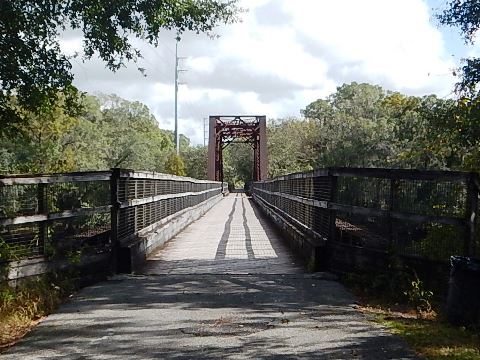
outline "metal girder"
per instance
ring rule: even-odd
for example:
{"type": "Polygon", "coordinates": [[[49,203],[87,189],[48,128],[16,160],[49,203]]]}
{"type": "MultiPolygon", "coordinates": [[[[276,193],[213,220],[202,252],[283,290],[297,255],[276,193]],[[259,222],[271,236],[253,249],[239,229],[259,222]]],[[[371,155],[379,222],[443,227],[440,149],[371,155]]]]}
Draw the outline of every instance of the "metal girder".
{"type": "Polygon", "coordinates": [[[210,116],[209,155],[209,166],[208,171],[209,179],[219,181],[223,181],[223,162],[222,153],[225,148],[233,143],[246,143],[251,145],[254,151],[254,181],[261,180],[266,178],[267,160],[266,137],[266,116],[250,116],[252,115],[240,116],[236,115],[230,116],[216,115],[218,116],[210,116]]]}

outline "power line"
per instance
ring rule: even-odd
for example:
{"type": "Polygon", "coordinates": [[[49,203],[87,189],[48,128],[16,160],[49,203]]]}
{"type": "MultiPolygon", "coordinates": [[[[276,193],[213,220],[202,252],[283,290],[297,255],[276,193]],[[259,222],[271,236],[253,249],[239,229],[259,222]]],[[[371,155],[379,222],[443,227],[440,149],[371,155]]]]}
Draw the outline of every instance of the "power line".
{"type": "MultiPolygon", "coordinates": [[[[175,68],[179,71],[174,71],[177,76],[175,83],[177,86],[176,90],[177,94],[176,108],[177,110],[176,125],[177,123],[175,134],[175,144],[176,148],[180,148],[177,145],[177,136],[179,140],[180,133],[178,123],[179,125],[180,112],[184,112],[194,120],[196,119],[201,120],[205,116],[204,111],[200,111],[199,108],[187,99],[181,99],[180,89],[180,85],[187,85],[187,83],[182,81],[180,74],[188,70],[178,69],[181,59],[185,59],[185,57],[179,57],[178,52],[177,43],[175,52],[171,50],[170,45],[160,39],[161,46],[173,55],[175,60],[175,68]],[[176,62],[178,57],[178,63],[176,62]]],[[[171,57],[165,56],[163,52],[159,52],[158,48],[150,45],[149,50],[156,55],[156,57],[164,63],[165,67],[159,67],[157,63],[152,63],[146,59],[145,60],[152,68],[162,73],[166,79],[168,76],[164,70],[174,64],[170,61],[171,57]]]]}

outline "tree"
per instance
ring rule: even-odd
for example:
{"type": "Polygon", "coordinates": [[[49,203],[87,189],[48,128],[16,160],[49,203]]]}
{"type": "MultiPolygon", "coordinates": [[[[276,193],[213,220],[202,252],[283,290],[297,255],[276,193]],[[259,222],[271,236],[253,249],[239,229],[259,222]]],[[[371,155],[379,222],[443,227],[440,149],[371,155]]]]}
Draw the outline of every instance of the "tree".
{"type": "Polygon", "coordinates": [[[63,107],[61,103],[62,99],[59,99],[50,112],[38,114],[26,111],[21,114],[29,121],[17,125],[17,131],[16,135],[7,136],[0,137],[0,148],[4,158],[3,163],[4,172],[39,173],[75,171],[75,158],[72,144],[66,136],[78,123],[78,119],[70,116],[63,111],[63,107]]]}
{"type": "Polygon", "coordinates": [[[236,5],[237,0],[117,0],[10,0],[0,2],[0,129],[5,130],[7,125],[13,122],[23,120],[22,112],[11,101],[13,96],[21,108],[31,112],[43,112],[52,108],[60,92],[65,96],[64,107],[72,116],[78,112],[78,94],[72,83],[71,58],[62,53],[59,43],[59,33],[68,29],[80,29],[83,33],[83,59],[88,59],[95,55],[99,56],[110,70],[116,71],[130,61],[135,61],[142,55],[131,43],[132,37],[141,38],[157,47],[160,32],[165,29],[174,30],[179,34],[190,31],[210,33],[220,23],[231,23],[237,21],[239,9],[236,5]]]}
{"type": "MultiPolygon", "coordinates": [[[[446,8],[440,13],[436,15],[441,24],[459,28],[463,36],[466,43],[474,43],[475,35],[480,27],[480,7],[477,0],[450,0],[447,4],[446,8]]],[[[473,57],[464,60],[464,64],[460,70],[462,74],[461,80],[457,85],[457,91],[464,92],[475,93],[477,84],[480,82],[480,58],[473,57]]]]}
{"type": "MultiPolygon", "coordinates": [[[[268,176],[273,177],[290,173],[295,172],[312,170],[318,157],[318,150],[315,145],[318,132],[318,128],[315,120],[310,119],[302,120],[291,118],[280,120],[271,120],[267,127],[267,138],[269,159],[268,168],[268,176]]],[[[305,112],[305,116],[310,109],[316,108],[317,101],[307,106],[305,112]]],[[[323,119],[325,114],[317,114],[323,119]]]]}
{"type": "Polygon", "coordinates": [[[392,146],[392,166],[426,169],[450,169],[459,164],[458,153],[448,130],[450,120],[453,116],[456,105],[455,101],[447,99],[440,99],[433,95],[421,97],[407,96],[397,93],[392,93],[385,98],[382,105],[389,122],[393,127],[392,146]]]}
{"type": "Polygon", "coordinates": [[[224,181],[229,183],[232,188],[243,188],[246,183],[252,180],[253,176],[253,150],[251,144],[241,143],[232,144],[225,148],[222,153],[224,164],[223,168],[224,172],[224,181]]]}
{"type": "MultiPolygon", "coordinates": [[[[382,102],[387,92],[378,86],[353,82],[338,87],[336,92],[325,99],[320,99],[308,105],[302,113],[307,117],[307,121],[303,126],[312,129],[307,132],[308,136],[304,136],[309,154],[315,154],[307,157],[312,167],[339,166],[389,166],[392,155],[392,125],[386,117],[382,106],[382,102]]],[[[299,141],[299,137],[295,136],[294,141],[299,141]]]]}
{"type": "MultiPolygon", "coordinates": [[[[63,112],[61,104],[52,111],[40,116],[26,111],[26,122],[14,125],[18,131],[10,136],[0,135],[0,171],[4,173],[21,172],[26,173],[45,172],[102,170],[117,167],[163,172],[167,155],[174,150],[171,132],[160,129],[156,120],[147,107],[139,102],[131,102],[114,95],[103,95],[98,97],[86,96],[81,99],[83,111],[81,115],[74,117],[69,116],[63,112]]],[[[190,142],[187,137],[184,142],[190,142]]]]}
{"type": "Polygon", "coordinates": [[[136,169],[162,171],[164,166],[163,163],[169,151],[173,148],[173,144],[167,132],[158,128],[158,124],[155,118],[146,105],[139,102],[131,102],[123,99],[115,95],[105,95],[100,98],[100,104],[102,108],[102,121],[101,125],[103,133],[106,139],[103,152],[107,162],[108,167],[124,167],[136,169]]]}
{"type": "Polygon", "coordinates": [[[177,155],[176,153],[172,152],[168,157],[165,164],[165,169],[166,173],[179,176],[186,176],[185,164],[181,156],[177,155]]]}
{"type": "Polygon", "coordinates": [[[305,109],[300,111],[303,116],[308,119],[315,119],[324,122],[329,120],[333,117],[334,113],[334,109],[332,105],[328,100],[319,99],[307,105],[305,109]]]}
{"type": "MultiPolygon", "coordinates": [[[[433,95],[420,97],[408,96],[395,92],[388,92],[379,87],[366,84],[351,83],[340,86],[337,91],[326,99],[321,99],[309,104],[302,113],[315,123],[314,127],[306,121],[302,126],[303,130],[310,126],[310,140],[304,140],[291,130],[286,133],[293,133],[294,143],[300,142],[302,147],[307,149],[307,158],[313,159],[315,167],[336,166],[391,167],[454,170],[480,170],[480,124],[478,120],[480,113],[480,100],[463,98],[459,100],[441,99],[433,95]]],[[[297,164],[295,152],[291,150],[291,143],[285,135],[279,142],[278,153],[282,155],[282,149],[287,149],[284,157],[293,164],[297,164]]],[[[280,157],[275,154],[272,161],[277,163],[280,157]]],[[[302,124],[297,119],[294,124],[302,124]]]]}
{"type": "MultiPolygon", "coordinates": [[[[456,153],[457,161],[456,165],[465,170],[480,171],[480,125],[478,119],[480,112],[480,102],[478,90],[478,84],[480,81],[480,58],[476,57],[471,57],[464,60],[463,64],[460,70],[461,74],[461,78],[456,86],[456,90],[463,96],[458,101],[452,116],[444,121],[444,138],[452,152],[456,153]]],[[[450,0],[443,12],[437,15],[441,24],[459,28],[464,38],[465,42],[473,44],[476,38],[475,36],[480,28],[480,7],[478,1],[472,0],[450,0]]]]}
{"type": "Polygon", "coordinates": [[[191,177],[197,179],[207,179],[208,157],[208,148],[204,146],[197,146],[195,147],[190,147],[182,148],[181,155],[184,160],[186,172],[186,176],[191,177]]]}
{"type": "Polygon", "coordinates": [[[176,154],[177,153],[172,152],[169,156],[168,154],[167,160],[165,163],[165,172],[168,174],[176,175],[181,176],[185,176],[188,174],[187,173],[185,169],[185,164],[181,156],[176,154]]]}

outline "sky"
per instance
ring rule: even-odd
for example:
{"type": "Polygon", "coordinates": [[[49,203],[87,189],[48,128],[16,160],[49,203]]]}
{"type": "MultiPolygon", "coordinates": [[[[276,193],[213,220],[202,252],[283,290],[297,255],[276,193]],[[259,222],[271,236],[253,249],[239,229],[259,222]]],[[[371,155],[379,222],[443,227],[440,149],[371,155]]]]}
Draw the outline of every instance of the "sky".
{"type": "MultiPolygon", "coordinates": [[[[188,33],[183,35],[178,47],[181,68],[179,94],[179,130],[197,144],[204,144],[204,119],[211,115],[233,115],[238,114],[265,115],[269,118],[299,117],[301,109],[317,99],[326,97],[342,84],[355,81],[381,85],[384,89],[420,96],[433,93],[441,97],[450,97],[456,80],[452,72],[459,64],[461,58],[477,52],[475,47],[465,46],[457,30],[438,26],[433,14],[444,3],[440,0],[242,0],[240,5],[248,11],[242,15],[242,23],[216,28],[217,38],[188,33]]],[[[80,90],[93,94],[113,93],[131,101],[139,101],[147,105],[155,116],[161,128],[174,130],[175,33],[164,31],[157,48],[134,39],[134,43],[144,56],[137,66],[147,69],[145,78],[133,63],[115,73],[110,72],[99,59],[83,62],[77,59],[73,61],[74,83],[80,90]]],[[[81,50],[81,33],[69,31],[61,36],[62,50],[70,54],[81,50]]]]}

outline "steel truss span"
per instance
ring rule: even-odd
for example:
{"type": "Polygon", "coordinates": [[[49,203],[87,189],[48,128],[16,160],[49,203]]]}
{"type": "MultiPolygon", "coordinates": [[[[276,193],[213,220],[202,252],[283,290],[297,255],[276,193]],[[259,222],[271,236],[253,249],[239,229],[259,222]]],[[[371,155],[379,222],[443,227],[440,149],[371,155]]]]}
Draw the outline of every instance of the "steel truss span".
{"type": "Polygon", "coordinates": [[[266,131],[266,116],[250,115],[215,115],[209,117],[209,147],[208,152],[209,156],[208,169],[208,176],[210,180],[223,181],[223,159],[222,154],[224,149],[229,145],[233,143],[246,143],[250,145],[254,152],[253,177],[253,181],[265,180],[267,176],[267,154],[266,131]]]}

